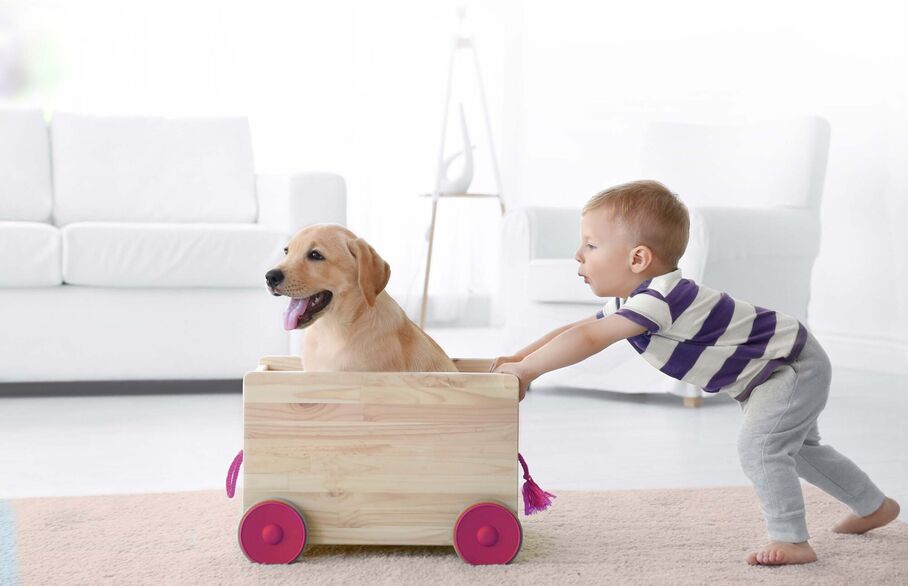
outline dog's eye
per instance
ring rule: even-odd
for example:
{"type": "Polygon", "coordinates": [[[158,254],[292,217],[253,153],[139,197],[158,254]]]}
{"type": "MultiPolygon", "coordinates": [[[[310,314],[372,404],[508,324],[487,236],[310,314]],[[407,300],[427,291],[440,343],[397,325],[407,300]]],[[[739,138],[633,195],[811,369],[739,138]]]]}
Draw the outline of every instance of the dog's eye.
{"type": "Polygon", "coordinates": [[[288,246],[287,248],[286,246],[283,250],[283,251],[286,256],[289,252],[288,246]]]}
{"type": "Polygon", "coordinates": [[[321,260],[325,260],[323,256],[316,250],[312,250],[308,255],[309,259],[318,261],[321,260]]]}

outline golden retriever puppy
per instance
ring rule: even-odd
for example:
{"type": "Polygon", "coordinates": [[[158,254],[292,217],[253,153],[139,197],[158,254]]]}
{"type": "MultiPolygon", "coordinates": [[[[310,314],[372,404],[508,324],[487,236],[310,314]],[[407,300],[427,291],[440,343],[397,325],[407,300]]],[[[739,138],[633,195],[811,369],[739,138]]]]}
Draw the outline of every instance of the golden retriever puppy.
{"type": "Polygon", "coordinates": [[[457,371],[455,365],[435,341],[414,324],[385,290],[390,277],[390,267],[367,242],[339,224],[319,224],[304,228],[295,234],[286,248],[284,261],[264,275],[268,288],[273,295],[290,297],[290,303],[284,315],[284,329],[308,329],[303,342],[302,363],[305,371],[385,371],[408,372],[431,371],[457,371]]]}

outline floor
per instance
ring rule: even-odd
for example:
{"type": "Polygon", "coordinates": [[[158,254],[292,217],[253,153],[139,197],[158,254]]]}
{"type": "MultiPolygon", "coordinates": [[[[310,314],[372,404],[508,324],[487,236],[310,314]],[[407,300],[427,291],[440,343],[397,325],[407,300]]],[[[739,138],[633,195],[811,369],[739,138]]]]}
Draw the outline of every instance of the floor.
{"type": "MultiPolygon", "coordinates": [[[[76,396],[0,397],[0,498],[59,495],[177,491],[222,488],[227,467],[241,445],[241,397],[237,381],[199,383],[144,385],[124,383],[103,386],[104,394],[76,396]]],[[[685,408],[678,397],[658,395],[627,395],[598,391],[539,387],[532,390],[521,405],[521,448],[535,480],[546,490],[721,486],[748,484],[738,465],[735,443],[741,409],[731,400],[724,397],[709,398],[700,409],[685,408]]],[[[834,376],[832,395],[819,425],[826,441],[860,464],[883,490],[908,506],[908,377],[838,369],[834,376]]],[[[497,329],[451,329],[429,331],[451,355],[490,356],[503,353],[497,329]]],[[[72,388],[84,393],[86,384],[72,388]]]]}

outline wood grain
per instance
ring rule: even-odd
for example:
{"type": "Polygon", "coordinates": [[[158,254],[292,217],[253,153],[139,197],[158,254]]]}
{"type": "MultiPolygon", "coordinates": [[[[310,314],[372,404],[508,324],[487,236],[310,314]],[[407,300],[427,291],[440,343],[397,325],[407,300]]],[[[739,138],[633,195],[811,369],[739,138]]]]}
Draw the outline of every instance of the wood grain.
{"type": "Polygon", "coordinates": [[[518,412],[516,377],[487,373],[492,361],[483,359],[455,360],[460,373],[302,372],[298,357],[269,356],[261,359],[262,370],[247,373],[244,379],[244,509],[271,497],[292,501],[306,517],[312,543],[355,544],[451,545],[454,523],[461,512],[473,503],[490,500],[499,501],[516,513],[519,476],[517,472],[518,412]]]}

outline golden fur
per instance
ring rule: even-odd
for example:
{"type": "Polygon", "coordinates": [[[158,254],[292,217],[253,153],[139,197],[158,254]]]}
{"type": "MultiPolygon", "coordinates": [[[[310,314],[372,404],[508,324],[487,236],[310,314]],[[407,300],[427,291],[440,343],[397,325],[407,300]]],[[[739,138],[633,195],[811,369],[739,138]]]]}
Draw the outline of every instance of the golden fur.
{"type": "Polygon", "coordinates": [[[408,318],[402,309],[384,289],[390,277],[390,267],[367,242],[340,225],[320,224],[304,228],[295,234],[288,245],[286,258],[275,268],[283,272],[284,280],[272,289],[272,293],[295,297],[309,297],[323,291],[331,291],[331,302],[307,324],[302,354],[303,369],[309,371],[385,371],[408,372],[431,371],[456,371],[454,364],[437,343],[408,318]],[[313,260],[310,256],[315,249],[325,260],[313,260]]]}

